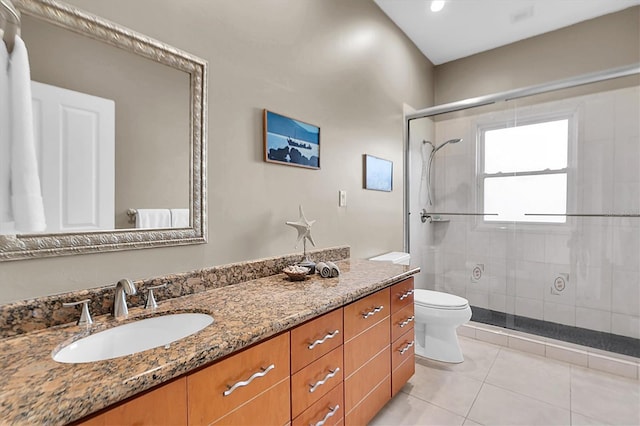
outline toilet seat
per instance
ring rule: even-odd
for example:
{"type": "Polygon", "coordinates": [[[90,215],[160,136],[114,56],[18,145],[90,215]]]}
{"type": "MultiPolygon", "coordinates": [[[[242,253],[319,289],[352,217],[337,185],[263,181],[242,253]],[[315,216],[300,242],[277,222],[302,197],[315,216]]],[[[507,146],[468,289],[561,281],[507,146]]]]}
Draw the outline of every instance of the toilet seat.
{"type": "Polygon", "coordinates": [[[455,295],[441,292],[422,289],[415,289],[414,294],[414,303],[419,306],[436,309],[449,310],[462,310],[469,307],[467,299],[455,295]]]}

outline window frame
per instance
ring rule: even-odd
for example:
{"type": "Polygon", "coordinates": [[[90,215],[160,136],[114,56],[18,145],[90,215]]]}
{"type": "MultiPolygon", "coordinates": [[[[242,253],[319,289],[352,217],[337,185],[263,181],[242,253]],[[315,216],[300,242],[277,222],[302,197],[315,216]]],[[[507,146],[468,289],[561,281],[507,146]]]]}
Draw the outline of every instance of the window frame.
{"type": "MultiPolygon", "coordinates": [[[[577,138],[578,114],[576,110],[559,109],[549,112],[523,114],[523,111],[517,111],[517,118],[514,113],[492,114],[491,118],[475,123],[476,145],[476,211],[484,214],[484,184],[486,178],[525,176],[566,174],[566,197],[565,214],[570,213],[572,207],[575,206],[576,196],[574,176],[577,138]],[[565,168],[558,169],[500,173],[484,173],[485,159],[485,151],[484,138],[487,131],[544,123],[559,120],[568,120],[567,151],[567,164],[565,168]]],[[[484,215],[477,215],[476,220],[476,228],[485,229],[510,229],[517,228],[523,230],[538,231],[546,231],[550,229],[560,230],[568,228],[572,225],[572,217],[566,216],[565,222],[542,222],[533,220],[521,221],[487,221],[484,215]]]]}

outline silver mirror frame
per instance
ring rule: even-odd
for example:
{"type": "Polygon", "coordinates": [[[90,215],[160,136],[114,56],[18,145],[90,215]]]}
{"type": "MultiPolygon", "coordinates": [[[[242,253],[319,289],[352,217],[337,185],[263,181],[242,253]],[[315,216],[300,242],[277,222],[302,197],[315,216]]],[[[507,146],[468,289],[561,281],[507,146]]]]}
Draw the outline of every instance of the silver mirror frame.
{"type": "Polygon", "coordinates": [[[190,77],[190,140],[191,144],[190,191],[190,228],[147,230],[119,230],[77,233],[17,235],[0,235],[0,261],[6,261],[68,255],[205,243],[207,242],[206,187],[207,131],[206,127],[207,113],[207,61],[127,28],[63,3],[52,0],[13,0],[15,7],[22,13],[103,42],[187,73],[190,77]]]}

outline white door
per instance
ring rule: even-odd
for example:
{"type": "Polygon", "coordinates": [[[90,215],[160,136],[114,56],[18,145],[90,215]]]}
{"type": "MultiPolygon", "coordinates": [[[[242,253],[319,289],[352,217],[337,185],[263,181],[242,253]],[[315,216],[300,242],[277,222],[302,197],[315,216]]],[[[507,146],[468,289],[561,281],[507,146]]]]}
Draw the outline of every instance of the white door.
{"type": "Polygon", "coordinates": [[[46,232],[70,232],[114,229],[115,167],[115,101],[32,81],[32,90],[35,139],[47,227],[46,232]]]}

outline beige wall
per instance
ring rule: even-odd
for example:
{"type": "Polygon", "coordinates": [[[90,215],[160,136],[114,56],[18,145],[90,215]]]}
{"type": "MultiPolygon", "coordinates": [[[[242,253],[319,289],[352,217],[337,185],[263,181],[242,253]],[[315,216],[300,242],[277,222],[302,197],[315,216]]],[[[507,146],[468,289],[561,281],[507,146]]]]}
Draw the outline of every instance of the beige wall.
{"type": "Polygon", "coordinates": [[[123,277],[137,279],[219,264],[294,252],[296,231],[284,223],[298,218],[298,204],[303,204],[307,218],[317,220],[312,232],[318,247],[350,244],[353,257],[366,257],[390,250],[402,250],[403,234],[403,102],[418,108],[432,105],[432,66],[370,0],[194,0],[187,2],[163,0],[113,1],[71,0],[73,4],[209,60],[208,216],[209,244],[0,263],[0,302],[111,284],[123,277]],[[321,127],[321,171],[265,163],[262,159],[262,112],[263,107],[321,127]],[[390,193],[362,190],[362,156],[366,153],[394,161],[394,190],[390,193]],[[338,190],[347,190],[347,208],[338,208],[338,190]]]}
{"type": "Polygon", "coordinates": [[[572,26],[478,54],[437,66],[434,71],[435,83],[435,105],[440,104],[571,77],[577,75],[630,64],[640,61],[640,5],[622,11],[580,23],[572,26]]]}

